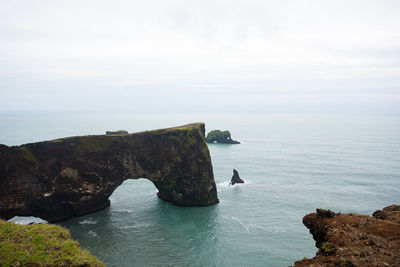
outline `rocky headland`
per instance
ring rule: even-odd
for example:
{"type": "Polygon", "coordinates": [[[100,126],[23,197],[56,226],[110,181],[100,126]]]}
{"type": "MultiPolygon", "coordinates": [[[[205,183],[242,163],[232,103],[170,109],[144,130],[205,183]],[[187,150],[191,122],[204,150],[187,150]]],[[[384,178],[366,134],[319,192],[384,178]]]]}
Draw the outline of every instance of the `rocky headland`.
{"type": "Polygon", "coordinates": [[[214,179],[210,155],[205,139],[205,123],[196,123],[188,125],[172,128],[128,134],[79,136],[9,147],[4,145],[0,145],[0,217],[6,219],[16,216],[35,216],[52,222],[97,211],[110,205],[109,197],[118,186],[127,179],[146,178],[153,182],[158,190],[158,197],[173,204],[183,206],[205,206],[218,203],[217,191],[214,179]]]}
{"type": "Polygon", "coordinates": [[[374,213],[374,216],[354,214],[345,214],[335,213],[329,210],[317,209],[317,212],[309,214],[303,218],[303,223],[310,231],[314,239],[319,250],[314,258],[296,261],[294,266],[382,266],[400,266],[400,206],[396,205],[392,205],[374,213]]]}
{"type": "Polygon", "coordinates": [[[231,135],[229,131],[227,131],[213,130],[208,133],[206,137],[206,142],[208,143],[212,143],[231,144],[240,144],[240,142],[236,141],[231,139],[231,135]]]}

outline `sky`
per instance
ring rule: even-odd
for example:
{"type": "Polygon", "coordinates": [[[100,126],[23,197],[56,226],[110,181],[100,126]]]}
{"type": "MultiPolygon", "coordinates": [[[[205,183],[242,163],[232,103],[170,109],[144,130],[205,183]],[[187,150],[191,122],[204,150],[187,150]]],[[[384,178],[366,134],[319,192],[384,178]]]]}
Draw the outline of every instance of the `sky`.
{"type": "Polygon", "coordinates": [[[152,112],[309,112],[400,114],[400,1],[342,0],[329,1],[319,0],[268,1],[244,0],[188,0],[106,1],[0,0],[0,110],[42,110],[46,111],[69,110],[79,111],[90,110],[152,112]]]}

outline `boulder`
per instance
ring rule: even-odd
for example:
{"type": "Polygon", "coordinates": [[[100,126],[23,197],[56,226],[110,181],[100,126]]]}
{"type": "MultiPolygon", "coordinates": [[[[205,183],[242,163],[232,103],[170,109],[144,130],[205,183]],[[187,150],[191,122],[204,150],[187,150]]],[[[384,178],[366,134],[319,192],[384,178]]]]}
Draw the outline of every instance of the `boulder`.
{"type": "Polygon", "coordinates": [[[400,205],[393,205],[386,207],[382,210],[378,210],[373,213],[373,217],[380,219],[391,221],[400,224],[400,205]]]}

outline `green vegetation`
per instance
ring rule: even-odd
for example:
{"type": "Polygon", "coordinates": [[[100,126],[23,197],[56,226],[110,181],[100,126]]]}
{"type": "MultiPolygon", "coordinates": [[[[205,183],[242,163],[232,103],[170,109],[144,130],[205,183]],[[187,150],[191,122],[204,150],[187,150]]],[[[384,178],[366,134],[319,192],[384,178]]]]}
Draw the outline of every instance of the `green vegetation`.
{"type": "Polygon", "coordinates": [[[61,143],[65,140],[62,138],[58,139],[55,139],[50,141],[50,142],[55,143],[61,143]]]}
{"type": "Polygon", "coordinates": [[[352,267],[356,266],[350,261],[346,260],[340,260],[336,262],[335,263],[336,266],[345,267],[352,267]]]}
{"type": "Polygon", "coordinates": [[[0,265],[4,267],[9,266],[104,266],[100,261],[84,249],[80,248],[79,243],[71,239],[70,233],[65,229],[59,226],[46,224],[28,225],[19,225],[0,220],[0,265]]]}
{"type": "Polygon", "coordinates": [[[334,244],[328,242],[324,242],[321,247],[322,252],[326,255],[331,255],[335,253],[336,252],[336,248],[334,244]]]}
{"type": "Polygon", "coordinates": [[[104,135],[100,136],[85,136],[79,137],[79,142],[78,149],[81,151],[86,152],[90,152],[101,151],[109,147],[116,137],[104,135]]]}
{"type": "Polygon", "coordinates": [[[36,158],[31,151],[27,148],[23,146],[22,145],[21,149],[23,153],[24,158],[30,161],[36,162],[37,164],[37,160],[36,158]]]}

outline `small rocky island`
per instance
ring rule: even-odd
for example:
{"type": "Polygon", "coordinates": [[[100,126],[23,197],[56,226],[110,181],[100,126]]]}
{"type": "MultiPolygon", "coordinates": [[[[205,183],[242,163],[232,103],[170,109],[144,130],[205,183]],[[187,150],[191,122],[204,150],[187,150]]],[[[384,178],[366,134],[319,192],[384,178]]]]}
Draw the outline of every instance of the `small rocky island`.
{"type": "Polygon", "coordinates": [[[159,198],[180,206],[206,206],[218,203],[217,190],[214,178],[210,155],[205,139],[205,123],[195,123],[177,127],[129,134],[79,136],[15,146],[0,145],[0,218],[9,219],[15,216],[34,216],[53,222],[93,212],[109,206],[110,202],[108,198],[118,186],[128,179],[146,178],[154,183],[159,192],[157,194],[159,198]]]}
{"type": "Polygon", "coordinates": [[[231,135],[229,131],[213,130],[207,134],[206,141],[208,143],[212,143],[231,144],[240,144],[240,142],[236,141],[231,139],[231,135]]]}
{"type": "Polygon", "coordinates": [[[240,177],[237,170],[235,169],[233,169],[233,175],[231,179],[230,185],[233,185],[237,183],[244,183],[244,180],[240,178],[240,177]]]}
{"type": "Polygon", "coordinates": [[[309,214],[303,218],[303,223],[310,231],[314,239],[319,250],[314,258],[296,261],[294,266],[333,266],[382,266],[386,267],[393,266],[400,266],[400,205],[392,205],[374,213],[373,216],[353,214],[342,214],[322,209],[317,209],[317,212],[309,214]]]}

